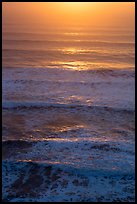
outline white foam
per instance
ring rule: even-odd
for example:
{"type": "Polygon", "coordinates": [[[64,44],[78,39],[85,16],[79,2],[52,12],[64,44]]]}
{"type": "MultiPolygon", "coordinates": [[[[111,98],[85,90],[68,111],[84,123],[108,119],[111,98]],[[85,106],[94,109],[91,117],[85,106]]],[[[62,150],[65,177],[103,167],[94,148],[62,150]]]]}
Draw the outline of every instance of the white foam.
{"type": "Polygon", "coordinates": [[[3,103],[4,107],[14,107],[25,103],[25,106],[48,106],[45,104],[58,104],[55,106],[60,106],[59,104],[81,105],[96,106],[105,106],[124,109],[135,109],[135,83],[134,76],[130,73],[134,73],[131,71],[124,71],[118,70],[113,73],[108,71],[102,73],[93,71],[88,72],[82,72],[65,70],[57,69],[48,69],[23,68],[19,69],[3,69],[3,103]],[[116,76],[114,73],[117,72],[116,76]]]}

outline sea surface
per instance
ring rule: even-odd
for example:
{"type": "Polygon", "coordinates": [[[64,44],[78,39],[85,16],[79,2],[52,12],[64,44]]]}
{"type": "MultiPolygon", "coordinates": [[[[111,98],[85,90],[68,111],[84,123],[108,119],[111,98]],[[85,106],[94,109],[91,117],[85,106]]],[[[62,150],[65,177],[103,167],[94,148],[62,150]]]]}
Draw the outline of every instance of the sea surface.
{"type": "Polygon", "coordinates": [[[134,32],[125,28],[92,28],[80,27],[58,28],[49,30],[44,27],[32,30],[21,28],[17,30],[13,26],[9,30],[9,25],[4,25],[2,37],[2,111],[2,121],[3,129],[2,142],[3,164],[2,168],[3,190],[3,200],[8,202],[45,201],[49,202],[72,201],[104,202],[109,201],[134,201],[135,145],[135,124],[134,120],[135,102],[135,47],[134,32]]]}

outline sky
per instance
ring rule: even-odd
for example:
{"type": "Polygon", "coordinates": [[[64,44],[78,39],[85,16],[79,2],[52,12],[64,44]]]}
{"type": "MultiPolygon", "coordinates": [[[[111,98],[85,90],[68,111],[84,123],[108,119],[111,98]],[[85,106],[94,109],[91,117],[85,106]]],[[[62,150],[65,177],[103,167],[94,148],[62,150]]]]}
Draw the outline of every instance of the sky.
{"type": "Polygon", "coordinates": [[[11,25],[15,24],[28,26],[31,27],[40,25],[44,25],[48,28],[52,27],[71,26],[104,26],[113,27],[117,26],[119,27],[134,28],[135,20],[134,22],[135,16],[135,2],[2,2],[2,16],[3,26],[8,24],[11,25]]]}

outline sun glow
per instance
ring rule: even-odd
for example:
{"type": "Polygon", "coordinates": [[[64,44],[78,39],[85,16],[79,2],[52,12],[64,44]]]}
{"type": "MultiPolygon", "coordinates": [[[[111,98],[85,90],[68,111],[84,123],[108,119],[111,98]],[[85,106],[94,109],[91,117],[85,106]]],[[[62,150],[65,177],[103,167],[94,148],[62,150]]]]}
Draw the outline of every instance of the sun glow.
{"type": "Polygon", "coordinates": [[[71,7],[75,7],[76,6],[77,7],[86,5],[86,3],[84,2],[64,2],[64,4],[71,7]]]}
{"type": "Polygon", "coordinates": [[[87,2],[64,2],[64,6],[66,9],[66,6],[69,12],[74,12],[72,11],[77,12],[81,12],[86,10],[84,9],[88,9],[88,7],[89,3],[87,2]]]}
{"type": "Polygon", "coordinates": [[[113,2],[57,2],[19,2],[11,2],[13,3],[4,2],[2,3],[3,11],[3,21],[11,24],[11,25],[15,23],[21,25],[19,24],[24,24],[30,27],[34,28],[34,22],[36,26],[37,25],[44,25],[46,28],[64,26],[77,26],[82,25],[87,26],[124,26],[130,26],[134,27],[134,3],[124,2],[126,3],[118,2],[119,3],[113,2]]]}

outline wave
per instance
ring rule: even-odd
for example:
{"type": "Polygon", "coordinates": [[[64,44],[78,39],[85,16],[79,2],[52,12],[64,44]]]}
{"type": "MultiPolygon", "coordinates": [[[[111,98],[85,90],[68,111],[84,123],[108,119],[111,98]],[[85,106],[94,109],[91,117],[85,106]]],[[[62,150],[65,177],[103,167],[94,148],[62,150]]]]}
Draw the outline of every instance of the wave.
{"type": "Polygon", "coordinates": [[[23,102],[7,101],[3,101],[2,104],[2,108],[5,109],[35,109],[52,108],[62,108],[69,109],[73,108],[75,109],[79,108],[83,109],[87,109],[102,110],[102,109],[108,111],[119,111],[130,112],[134,112],[134,109],[126,108],[127,109],[123,108],[119,108],[108,106],[98,106],[100,105],[95,106],[84,104],[68,103],[70,104],[60,103],[55,103],[39,102],[23,102]]]}
{"type": "MultiPolygon", "coordinates": [[[[20,72],[24,70],[24,71],[28,71],[32,69],[33,73],[34,71],[37,72],[38,70],[38,73],[48,71],[50,73],[74,73],[74,72],[78,74],[86,73],[89,74],[106,74],[112,76],[122,76],[122,77],[126,75],[128,77],[135,77],[135,70],[134,66],[130,67],[129,65],[126,69],[118,67],[116,68],[106,68],[105,66],[103,67],[94,67],[94,69],[89,67],[89,65],[87,69],[86,68],[87,65],[82,64],[84,65],[81,66],[85,66],[85,69],[81,69],[77,71],[76,69],[64,68],[60,67],[60,65],[63,65],[75,66],[75,64],[73,65],[73,60],[71,65],[67,60],[66,62],[62,63],[59,60],[59,63],[58,63],[54,61],[53,60],[52,64],[48,64],[53,66],[51,70],[51,68],[47,66],[39,67],[14,67],[8,66],[3,68],[3,73],[5,69],[5,71],[7,71],[11,69],[13,70],[14,69],[19,71],[20,69],[20,72]]],[[[76,62],[77,64],[77,61],[76,62]]]]}
{"type": "MultiPolygon", "coordinates": [[[[50,137],[49,138],[41,139],[19,139],[7,139],[2,141],[2,149],[7,151],[7,155],[9,150],[10,152],[10,157],[13,149],[14,153],[16,149],[23,149],[34,148],[35,145],[40,146],[43,150],[44,152],[45,146],[46,145],[54,145],[54,143],[57,147],[57,145],[66,144],[64,143],[69,144],[70,142],[70,144],[69,148],[72,144],[75,145],[79,145],[84,148],[84,145],[87,144],[90,146],[90,150],[95,150],[107,152],[122,153],[126,153],[134,156],[135,153],[133,149],[127,149],[127,146],[125,147],[122,146],[122,142],[121,145],[116,146],[117,142],[112,141],[107,143],[104,141],[105,142],[99,141],[95,141],[89,140],[85,138],[81,139],[83,138],[71,139],[60,138],[52,137],[54,138],[50,137]],[[79,139],[81,140],[78,140],[79,139]]],[[[41,157],[39,158],[40,160],[38,161],[37,159],[37,162],[41,162],[41,157]]],[[[27,160],[27,154],[26,157],[26,161],[30,161],[29,160],[29,159],[27,160]]],[[[44,162],[48,160],[42,160],[44,162]]],[[[68,150],[68,145],[67,148],[68,150]]],[[[14,156],[15,158],[15,155],[14,156]]],[[[8,158],[9,160],[9,157],[8,158]]],[[[35,159],[34,160],[35,162],[35,159]]]]}
{"type": "Polygon", "coordinates": [[[113,30],[113,32],[109,30],[93,30],[92,28],[92,32],[91,34],[90,30],[83,30],[79,31],[81,30],[75,31],[77,30],[73,30],[69,31],[71,30],[66,31],[68,30],[63,30],[59,29],[58,31],[56,28],[56,32],[52,30],[48,31],[40,32],[30,32],[32,31],[28,32],[27,29],[25,32],[25,30],[21,32],[20,31],[16,32],[12,30],[12,32],[4,31],[1,33],[4,35],[11,35],[9,36],[14,35],[12,36],[16,35],[20,35],[18,36],[22,35],[22,36],[26,35],[37,36],[42,35],[40,36],[51,35],[56,35],[54,36],[63,35],[77,35],[75,36],[80,35],[88,35],[92,36],[96,35],[97,37],[97,35],[114,36],[134,36],[134,35],[133,31],[129,30],[126,30],[126,33],[124,29],[120,30],[113,30]],[[99,31],[104,31],[104,33],[102,32],[100,33],[99,31]]]}
{"type": "Polygon", "coordinates": [[[60,40],[62,41],[58,40],[3,40],[3,44],[8,43],[10,46],[10,43],[16,44],[17,43],[31,43],[35,45],[36,44],[51,44],[55,45],[57,44],[61,45],[65,43],[69,43],[70,46],[72,43],[74,47],[75,43],[77,45],[81,45],[92,46],[90,45],[95,46],[123,46],[125,47],[129,46],[133,46],[136,44],[133,42],[118,42],[104,41],[83,40],[74,40],[70,39],[72,40],[60,40]]]}
{"type": "Polygon", "coordinates": [[[98,74],[103,74],[111,76],[120,77],[125,77],[123,76],[128,77],[135,77],[135,71],[134,67],[129,68],[131,67],[129,67],[125,69],[121,69],[115,68],[117,69],[111,68],[107,68],[103,67],[105,68],[101,68],[93,70],[92,69],[90,70],[91,69],[87,70],[82,70],[82,72],[90,73],[93,74],[91,73],[98,74]]]}
{"type": "MultiPolygon", "coordinates": [[[[19,49],[15,49],[14,47],[10,47],[9,49],[3,49],[3,53],[6,57],[6,59],[9,55],[9,57],[13,56],[14,57],[17,55],[24,57],[28,57],[29,55],[32,59],[32,55],[34,56],[35,54],[35,59],[41,60],[45,59],[45,56],[48,57],[48,62],[50,58],[53,62],[53,58],[57,58],[55,59],[60,62],[60,57],[64,59],[65,62],[71,60],[79,60],[83,62],[92,62],[92,60],[99,62],[103,62],[107,60],[109,62],[113,62],[113,60],[117,59],[117,62],[124,62],[133,63],[134,59],[134,52],[132,51],[127,51],[126,53],[122,52],[122,53],[117,51],[117,50],[114,52],[106,51],[106,50],[102,52],[102,50],[93,51],[92,49],[80,49],[72,50],[68,48],[68,50],[63,48],[57,49],[59,48],[49,49],[43,47],[43,49],[37,48],[33,49],[30,47],[27,48],[23,47],[19,49]],[[72,56],[73,53],[73,58],[72,56]]],[[[53,67],[53,63],[52,61],[52,65],[53,67]]],[[[4,55],[3,58],[4,60],[4,55]]]]}
{"type": "Polygon", "coordinates": [[[11,147],[9,148],[14,147],[21,148],[24,147],[22,148],[31,147],[33,143],[34,144],[39,141],[24,140],[3,140],[2,143],[2,148],[7,148],[11,147]]]}
{"type": "MultiPolygon", "coordinates": [[[[30,85],[31,83],[31,86],[43,86],[41,85],[45,86],[45,84],[48,86],[52,86],[53,84],[53,83],[59,86],[63,86],[70,87],[75,86],[73,87],[77,86],[82,87],[82,86],[87,87],[97,87],[95,88],[105,86],[107,86],[105,87],[110,86],[111,83],[113,83],[113,85],[119,85],[119,86],[123,83],[119,81],[110,82],[108,81],[100,81],[102,82],[96,81],[92,82],[80,81],[68,81],[60,80],[60,81],[56,79],[57,80],[51,81],[53,80],[48,80],[44,79],[46,80],[41,79],[43,80],[37,79],[8,79],[9,80],[4,80],[3,83],[3,87],[6,84],[11,84],[9,85],[16,84],[21,84],[30,85]]],[[[133,74],[129,75],[128,74],[128,78],[133,76],[131,75],[133,74]]],[[[102,75],[105,75],[105,72],[102,72],[102,75]]],[[[114,74],[116,75],[114,76],[120,76],[118,75],[114,74]]],[[[122,74],[127,77],[127,75],[125,74],[126,75],[122,74]]],[[[113,76],[115,75],[113,74],[112,74],[113,76]]]]}

